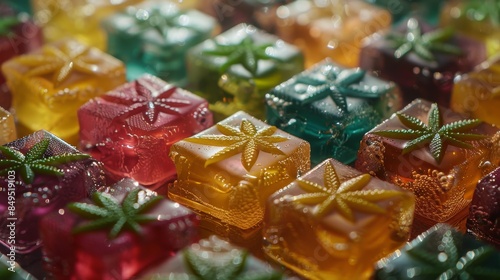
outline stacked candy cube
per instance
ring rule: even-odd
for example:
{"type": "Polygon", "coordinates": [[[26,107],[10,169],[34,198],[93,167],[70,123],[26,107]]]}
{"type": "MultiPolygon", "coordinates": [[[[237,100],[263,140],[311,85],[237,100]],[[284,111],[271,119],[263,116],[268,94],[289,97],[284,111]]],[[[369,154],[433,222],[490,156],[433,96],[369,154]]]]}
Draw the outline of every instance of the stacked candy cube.
{"type": "Polygon", "coordinates": [[[500,77],[497,53],[500,45],[500,0],[405,1],[343,0],[238,0],[154,0],[100,1],[38,0],[1,3],[0,13],[0,279],[418,279],[500,279],[500,180],[500,118],[496,106],[500,77]]]}

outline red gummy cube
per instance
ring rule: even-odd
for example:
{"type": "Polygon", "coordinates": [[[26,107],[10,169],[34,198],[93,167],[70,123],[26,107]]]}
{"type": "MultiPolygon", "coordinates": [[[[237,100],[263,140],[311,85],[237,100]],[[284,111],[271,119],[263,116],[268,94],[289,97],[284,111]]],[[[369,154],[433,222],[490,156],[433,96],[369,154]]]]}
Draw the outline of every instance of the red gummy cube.
{"type": "Polygon", "coordinates": [[[173,143],[193,135],[213,125],[213,118],[205,100],[185,90],[175,87],[152,75],[145,75],[140,78],[115,89],[102,96],[89,101],[79,109],[78,114],[80,129],[80,146],[82,150],[89,153],[94,157],[102,161],[110,178],[116,181],[124,177],[129,177],[152,189],[156,189],[166,182],[175,178],[176,174],[175,167],[169,156],[170,147],[173,143]]]}
{"type": "MultiPolygon", "coordinates": [[[[118,222],[114,221],[104,228],[78,232],[76,230],[94,221],[87,215],[79,214],[70,206],[78,204],[91,204],[103,208],[105,204],[93,203],[88,200],[73,204],[47,216],[41,222],[40,229],[43,245],[44,266],[50,279],[129,279],[148,267],[165,260],[175,255],[177,251],[192,243],[197,241],[197,233],[198,217],[185,207],[164,198],[160,197],[159,201],[145,208],[140,214],[149,218],[149,222],[139,222],[138,232],[134,232],[128,224],[124,225],[121,231],[112,236],[113,228],[118,222]]],[[[133,207],[139,208],[150,200],[156,197],[156,193],[140,186],[137,182],[130,179],[123,179],[113,186],[95,194],[105,195],[108,200],[112,200],[119,204],[125,212],[125,201],[131,192],[137,192],[133,207]]],[[[93,216],[94,220],[103,217],[93,216]]]]}

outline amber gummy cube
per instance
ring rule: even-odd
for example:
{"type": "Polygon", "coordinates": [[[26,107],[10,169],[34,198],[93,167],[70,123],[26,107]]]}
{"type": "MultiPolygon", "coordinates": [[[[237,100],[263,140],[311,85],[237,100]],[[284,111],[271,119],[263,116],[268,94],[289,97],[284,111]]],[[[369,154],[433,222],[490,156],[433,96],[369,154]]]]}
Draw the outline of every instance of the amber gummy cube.
{"type": "Polygon", "coordinates": [[[45,45],[40,49],[30,53],[13,58],[2,65],[2,70],[6,77],[13,96],[13,108],[20,126],[28,133],[42,129],[46,130],[75,145],[78,131],[77,109],[91,98],[101,95],[125,82],[125,71],[123,63],[113,57],[94,48],[83,45],[75,41],[69,39],[45,45]]]}
{"type": "Polygon", "coordinates": [[[12,114],[1,107],[0,108],[0,145],[6,144],[6,143],[14,141],[17,137],[15,125],[14,118],[12,114]]]}
{"type": "Polygon", "coordinates": [[[336,0],[334,1],[297,1],[277,8],[277,34],[286,41],[297,45],[305,52],[306,68],[328,57],[334,61],[348,67],[357,67],[362,40],[378,32],[389,28],[391,23],[391,16],[388,11],[358,0],[350,1],[336,0]]]}
{"type": "Polygon", "coordinates": [[[451,99],[451,109],[471,117],[480,119],[491,124],[500,125],[500,112],[498,109],[500,106],[500,56],[486,61],[477,66],[473,71],[463,75],[458,78],[454,83],[451,99]]]}
{"type": "MultiPolygon", "coordinates": [[[[416,211],[414,227],[414,233],[421,233],[436,223],[445,222],[464,229],[465,218],[477,181],[499,164],[498,151],[498,129],[492,125],[476,120],[471,120],[460,114],[421,99],[416,99],[402,110],[366,134],[361,142],[357,160],[355,166],[358,170],[369,173],[410,191],[416,195],[416,211]],[[390,130],[405,130],[406,135],[399,138],[388,136],[390,130]]],[[[401,135],[405,133],[392,133],[401,135]]]]}
{"type": "Polygon", "coordinates": [[[226,223],[242,229],[249,229],[259,224],[262,220],[264,212],[264,205],[269,195],[293,181],[297,176],[310,169],[310,145],[305,141],[295,137],[252,117],[244,112],[238,112],[214,126],[192,137],[175,143],[171,148],[170,155],[176,166],[178,179],[168,189],[169,198],[182,204],[213,216],[226,223]]]}
{"type": "Polygon", "coordinates": [[[373,270],[373,264],[378,260],[404,244],[409,237],[415,203],[413,194],[394,185],[358,171],[332,159],[327,159],[307,173],[274,194],[268,199],[263,229],[264,243],[264,251],[270,257],[308,279],[368,279],[373,270]]]}

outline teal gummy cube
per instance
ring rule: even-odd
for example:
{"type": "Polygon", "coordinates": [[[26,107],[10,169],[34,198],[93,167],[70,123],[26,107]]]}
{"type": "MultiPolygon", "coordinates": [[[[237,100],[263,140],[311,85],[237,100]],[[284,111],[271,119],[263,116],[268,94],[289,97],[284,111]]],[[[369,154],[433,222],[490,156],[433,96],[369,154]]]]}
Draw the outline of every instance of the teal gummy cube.
{"type": "Polygon", "coordinates": [[[399,90],[393,83],[384,81],[374,77],[359,68],[347,69],[335,64],[331,60],[326,59],[276,87],[266,95],[266,114],[268,123],[307,141],[311,144],[311,159],[313,164],[318,163],[328,158],[332,157],[346,164],[352,163],[356,157],[360,141],[364,134],[395,112],[401,107],[401,96],[399,90]]]}
{"type": "Polygon", "coordinates": [[[218,28],[215,19],[205,14],[195,10],[180,10],[178,6],[173,3],[167,2],[148,1],[134,6],[129,6],[123,11],[109,17],[101,24],[108,34],[108,52],[126,63],[128,80],[133,80],[147,72],[177,85],[184,86],[186,81],[186,68],[185,64],[186,54],[189,48],[205,40],[215,33],[218,28]]]}

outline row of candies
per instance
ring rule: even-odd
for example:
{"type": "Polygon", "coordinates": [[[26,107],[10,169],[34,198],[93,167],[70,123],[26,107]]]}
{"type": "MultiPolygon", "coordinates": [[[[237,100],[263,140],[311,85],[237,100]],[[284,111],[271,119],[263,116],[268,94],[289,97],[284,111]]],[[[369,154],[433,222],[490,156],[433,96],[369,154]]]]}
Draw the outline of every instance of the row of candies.
{"type": "MultiPolygon", "coordinates": [[[[359,53],[353,45],[348,50],[361,58],[360,65],[381,77],[396,81],[399,87],[383,81],[360,69],[345,68],[326,60],[302,72],[302,54],[297,48],[249,25],[239,25],[190,49],[182,72],[188,74],[179,79],[162,65],[155,74],[178,85],[186,84],[205,100],[152,76],[143,76],[126,85],[123,65],[114,58],[72,40],[60,41],[4,64],[3,68],[14,96],[14,110],[22,131],[46,129],[71,142],[79,131],[79,147],[103,163],[87,158],[66,144],[51,144],[58,139],[43,131],[7,144],[2,150],[7,201],[10,173],[15,174],[23,200],[13,213],[5,211],[5,226],[21,212],[28,215],[15,224],[35,223],[48,212],[60,209],[40,223],[47,268],[52,275],[65,279],[71,275],[102,278],[112,275],[128,278],[193,241],[193,226],[199,222],[180,205],[172,204],[187,217],[172,225],[173,212],[147,212],[159,216],[154,223],[141,212],[156,209],[144,190],[112,196],[96,192],[93,207],[88,203],[73,203],[63,210],[65,204],[82,198],[104,184],[104,176],[114,181],[127,176],[154,190],[177,177],[168,189],[169,198],[193,209],[202,216],[200,227],[234,240],[258,237],[264,215],[264,250],[267,255],[302,275],[314,279],[344,276],[351,279],[370,276],[375,261],[398,248],[408,239],[413,218],[414,197],[407,192],[329,159],[333,157],[345,163],[352,163],[359,152],[356,168],[411,191],[417,198],[413,236],[442,221],[463,228],[477,181],[498,165],[496,128],[422,100],[416,100],[382,124],[378,124],[414,97],[425,97],[448,107],[455,74],[469,71],[486,57],[478,42],[456,36],[448,29],[431,31],[421,20],[412,18],[386,37],[377,37],[359,53]],[[148,231],[160,221],[164,224],[159,234],[165,234],[166,227],[184,238],[180,243],[170,242],[156,255],[155,231],[141,244],[134,233],[148,231]],[[79,169],[80,175],[72,174],[82,186],[79,196],[71,188],[68,200],[53,203],[68,183],[65,173],[79,169]],[[126,235],[133,240],[118,246],[114,238],[126,235]],[[112,246],[108,259],[103,260],[102,248],[112,246]],[[86,161],[87,173],[71,163],[86,161]],[[212,113],[217,121],[230,116],[212,127],[212,113]],[[316,167],[308,173],[311,159],[316,167]],[[251,116],[267,119],[268,125],[251,116]],[[39,187],[39,182],[56,181],[39,187]],[[146,230],[140,230],[140,223],[146,223],[146,230]],[[78,108],[78,116],[70,117],[78,108]]],[[[147,3],[132,7],[104,22],[109,31],[108,44],[131,49],[122,55],[139,54],[141,63],[125,57],[129,79],[172,57],[185,59],[187,46],[179,47],[181,37],[185,43],[191,32],[178,27],[202,17],[198,11],[184,12],[169,4],[147,3]],[[178,40],[175,45],[182,53],[167,57],[156,42],[167,39],[178,40]]],[[[418,266],[396,269],[389,264],[381,275],[402,273],[410,278],[466,274],[495,277],[499,272],[487,266],[498,262],[499,253],[478,243],[468,248],[451,229],[441,226],[432,230],[442,233],[436,256],[412,248],[410,254],[425,268],[435,262],[439,267],[429,271],[418,266]],[[452,269],[459,262],[471,270],[452,269]]],[[[470,212],[469,231],[498,246],[498,192],[494,190],[495,171],[482,180],[470,212]]],[[[205,271],[226,268],[227,279],[234,279],[242,268],[244,255],[212,263],[213,255],[205,252],[195,259],[187,250],[183,258],[195,278],[212,279],[205,271]]],[[[29,252],[41,243],[37,230],[14,230],[20,253],[29,252]]],[[[492,83],[494,68],[482,63],[483,69],[469,75],[485,88],[484,70],[492,83]]],[[[288,13],[297,7],[315,7],[306,0],[286,6],[288,13]]],[[[128,192],[138,183],[123,181],[107,193],[129,183],[128,192]]],[[[11,230],[6,227],[4,243],[8,243],[11,230]]]]}

